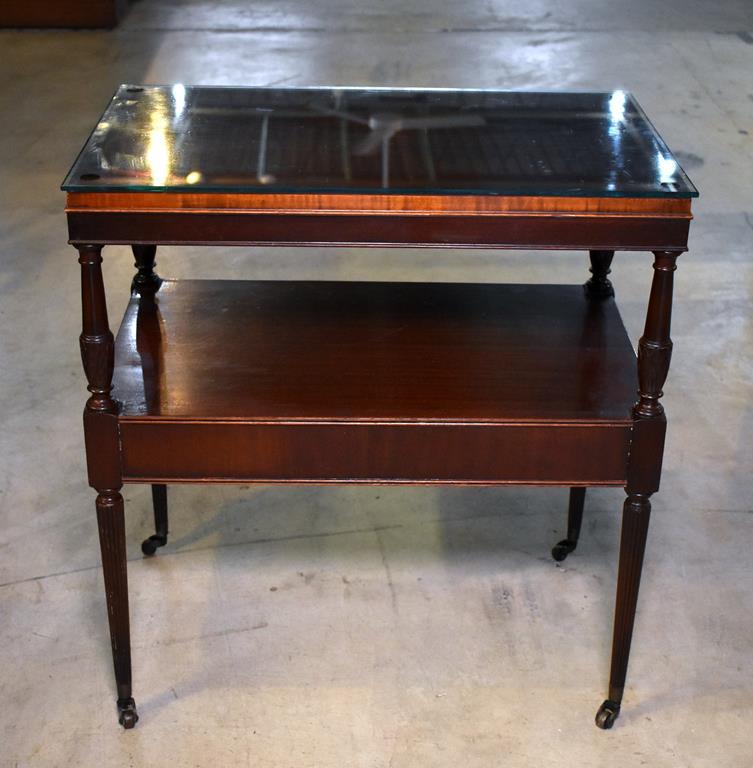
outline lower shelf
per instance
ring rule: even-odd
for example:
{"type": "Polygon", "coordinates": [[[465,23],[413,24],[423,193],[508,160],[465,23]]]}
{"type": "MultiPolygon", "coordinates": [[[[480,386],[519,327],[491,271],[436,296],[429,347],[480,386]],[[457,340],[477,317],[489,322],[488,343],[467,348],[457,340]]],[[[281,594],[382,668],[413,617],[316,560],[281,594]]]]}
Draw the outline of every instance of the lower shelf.
{"type": "Polygon", "coordinates": [[[613,300],[589,302],[580,286],[477,285],[458,284],[199,281],[164,282],[156,296],[132,297],[117,338],[113,395],[121,404],[119,423],[125,481],[547,483],[569,485],[624,484],[636,385],[636,358],[613,300]]]}

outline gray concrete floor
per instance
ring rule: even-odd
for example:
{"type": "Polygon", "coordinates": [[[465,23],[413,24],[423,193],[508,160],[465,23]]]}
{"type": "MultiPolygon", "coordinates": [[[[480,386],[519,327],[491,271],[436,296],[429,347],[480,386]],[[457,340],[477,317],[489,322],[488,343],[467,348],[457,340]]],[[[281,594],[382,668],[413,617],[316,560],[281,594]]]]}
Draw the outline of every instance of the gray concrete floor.
{"type": "MultiPolygon", "coordinates": [[[[166,765],[341,766],[749,766],[753,761],[753,514],[753,265],[753,6],[750,2],[554,0],[431,3],[427,0],[231,2],[141,0],[117,32],[0,32],[2,140],[0,144],[0,376],[0,766],[166,765]],[[624,712],[613,732],[599,732],[591,722],[606,686],[622,490],[590,492],[581,548],[559,568],[547,552],[564,531],[565,489],[179,487],[170,492],[172,541],[155,559],[142,560],[138,544],[150,527],[148,490],[134,485],[126,489],[135,691],[142,720],[131,733],[117,727],[92,493],[86,486],[80,417],[85,387],[78,360],[78,270],[66,236],[60,180],[117,83],[122,81],[252,84],[357,84],[633,90],[701,190],[688,254],[677,272],[674,361],[664,398],[670,419],[663,486],[655,504],[624,712]]],[[[202,249],[165,249],[158,259],[166,276],[582,282],[587,268],[585,254],[226,250],[210,259],[202,249]]],[[[612,271],[623,313],[634,340],[640,333],[651,272],[649,255],[620,254],[612,271]]],[[[105,265],[113,323],[125,305],[132,266],[126,249],[110,248],[105,265]]]]}

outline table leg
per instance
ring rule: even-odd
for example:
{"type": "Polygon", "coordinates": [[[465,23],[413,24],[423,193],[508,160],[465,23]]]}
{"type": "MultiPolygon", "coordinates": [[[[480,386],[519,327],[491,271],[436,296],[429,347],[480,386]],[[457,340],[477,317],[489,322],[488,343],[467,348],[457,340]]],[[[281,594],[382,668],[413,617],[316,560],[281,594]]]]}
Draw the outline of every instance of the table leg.
{"type": "Polygon", "coordinates": [[[96,505],[112,650],[118,698],[117,703],[120,723],[125,729],[133,728],[139,719],[132,694],[130,635],[125,535],[124,506],[122,495],[116,491],[105,491],[97,496],[96,505]]]}
{"type": "Polygon", "coordinates": [[[593,299],[603,299],[615,296],[614,288],[608,277],[610,271],[610,266],[614,255],[614,251],[599,250],[593,250],[589,252],[591,264],[590,272],[592,276],[584,285],[587,297],[593,299]]]}
{"type": "Polygon", "coordinates": [[[559,562],[564,560],[568,554],[572,552],[576,549],[580,533],[586,492],[586,487],[575,487],[570,489],[567,537],[556,544],[552,550],[552,557],[559,562]]]}
{"type": "Polygon", "coordinates": [[[154,271],[156,252],[156,245],[133,245],[132,248],[135,260],[134,266],[138,269],[132,280],[131,289],[132,293],[155,292],[160,287],[162,280],[154,271]]]}
{"type": "MultiPolygon", "coordinates": [[[[131,288],[132,292],[148,298],[154,295],[162,284],[162,280],[154,271],[156,255],[156,244],[132,245],[137,272],[132,281],[131,288]]],[[[159,484],[151,486],[155,527],[155,533],[142,542],[142,552],[148,556],[153,555],[159,547],[164,546],[167,542],[168,529],[167,510],[167,486],[159,484]]]]}
{"type": "MultiPolygon", "coordinates": [[[[614,290],[611,282],[607,276],[610,272],[610,267],[615,251],[599,250],[593,250],[589,252],[591,265],[590,271],[592,276],[583,286],[588,299],[597,301],[614,296],[614,290]]],[[[552,556],[556,561],[561,562],[572,552],[576,549],[580,533],[585,497],[586,488],[571,488],[568,515],[568,530],[567,537],[556,544],[552,550],[552,556]]]]}
{"type": "Polygon", "coordinates": [[[150,536],[142,542],[141,548],[143,553],[148,556],[154,555],[157,548],[165,546],[167,542],[168,532],[167,486],[163,484],[155,484],[151,486],[155,528],[156,533],[150,536]]]}
{"type": "MultiPolygon", "coordinates": [[[[615,296],[611,281],[607,277],[610,272],[610,267],[615,251],[607,250],[591,250],[589,254],[591,265],[590,271],[592,276],[583,286],[588,299],[596,301],[615,296]]],[[[568,530],[567,537],[556,544],[552,550],[552,556],[556,561],[561,562],[572,552],[576,549],[580,533],[585,497],[586,488],[571,488],[568,515],[568,530]]]]}
{"type": "Polygon", "coordinates": [[[138,718],[131,692],[131,662],[124,517],[118,431],[118,406],[111,396],[114,355],[114,338],[109,328],[102,270],[102,245],[78,245],[81,268],[82,304],[82,333],[80,337],[82,360],[90,394],[84,413],[84,426],[89,484],[98,491],[96,505],[110,633],[118,699],[119,721],[126,728],[133,728],[138,718]]]}
{"type": "Polygon", "coordinates": [[[651,507],[650,496],[659,489],[666,422],[664,409],[659,401],[669,369],[672,347],[670,335],[672,303],[673,277],[679,252],[661,251],[655,253],[654,272],[644,333],[639,342],[638,362],[639,398],[633,410],[634,422],[626,489],[627,498],[624,504],[609,690],[609,698],[603,702],[596,716],[596,724],[601,728],[611,728],[619,713],[624,690],[651,507]]]}

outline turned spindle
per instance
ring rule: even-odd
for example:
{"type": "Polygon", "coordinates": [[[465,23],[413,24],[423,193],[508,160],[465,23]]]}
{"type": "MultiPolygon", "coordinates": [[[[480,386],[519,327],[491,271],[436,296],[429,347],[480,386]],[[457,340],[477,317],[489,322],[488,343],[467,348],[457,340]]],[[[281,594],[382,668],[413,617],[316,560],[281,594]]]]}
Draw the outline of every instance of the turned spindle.
{"type": "Polygon", "coordinates": [[[591,264],[590,272],[592,276],[584,285],[585,292],[588,298],[598,300],[615,296],[614,288],[608,277],[611,271],[610,267],[614,255],[614,251],[608,250],[593,250],[589,252],[591,264]]]}
{"type": "Polygon", "coordinates": [[[678,252],[655,252],[654,272],[644,333],[638,344],[638,360],[639,400],[635,407],[635,415],[648,418],[661,416],[665,411],[659,400],[663,394],[662,388],[667,378],[671,359],[672,343],[670,336],[672,305],[673,281],[678,252]]]}
{"type": "Polygon", "coordinates": [[[134,275],[131,285],[131,292],[141,295],[145,293],[153,293],[157,291],[162,283],[162,279],[154,272],[155,261],[156,257],[156,245],[133,245],[132,248],[135,260],[134,265],[137,269],[136,275],[134,275]]]}
{"type": "Polygon", "coordinates": [[[87,410],[94,412],[115,412],[115,405],[110,395],[114,362],[114,339],[109,327],[101,265],[102,261],[101,251],[103,247],[96,245],[78,246],[81,269],[82,308],[82,332],[80,336],[80,344],[83,366],[91,395],[86,404],[87,410]]]}

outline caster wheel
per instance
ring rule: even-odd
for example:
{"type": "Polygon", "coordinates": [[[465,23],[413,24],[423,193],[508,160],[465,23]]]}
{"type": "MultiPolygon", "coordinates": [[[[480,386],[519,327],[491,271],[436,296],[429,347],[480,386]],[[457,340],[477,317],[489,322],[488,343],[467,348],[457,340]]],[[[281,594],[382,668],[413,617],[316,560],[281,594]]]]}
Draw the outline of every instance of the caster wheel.
{"type": "Polygon", "coordinates": [[[606,700],[602,704],[596,714],[595,721],[597,727],[604,730],[611,729],[619,714],[620,710],[620,705],[614,701],[606,700]]]}
{"type": "Polygon", "coordinates": [[[158,547],[164,546],[166,543],[166,538],[158,535],[153,535],[143,541],[141,547],[143,554],[147,556],[151,556],[154,555],[158,547]]]}
{"type": "Polygon", "coordinates": [[[123,727],[125,729],[132,729],[137,723],[139,718],[133,698],[128,698],[130,699],[118,700],[119,722],[123,727]]]}
{"type": "Polygon", "coordinates": [[[554,560],[558,562],[565,560],[569,553],[575,550],[576,544],[567,539],[561,541],[553,547],[551,553],[554,560]]]}

